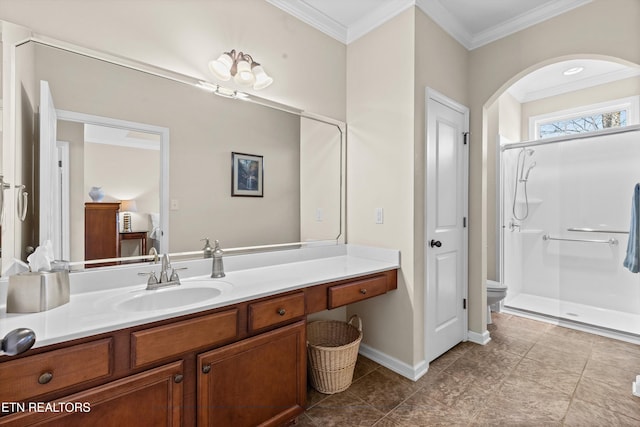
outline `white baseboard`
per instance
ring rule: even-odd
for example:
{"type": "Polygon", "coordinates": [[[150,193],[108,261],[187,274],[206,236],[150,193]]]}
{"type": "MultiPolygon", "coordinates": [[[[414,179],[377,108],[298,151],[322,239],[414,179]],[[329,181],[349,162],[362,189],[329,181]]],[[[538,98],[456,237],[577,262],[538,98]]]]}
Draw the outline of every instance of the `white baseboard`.
{"type": "Polygon", "coordinates": [[[486,345],[491,340],[489,331],[486,330],[481,334],[472,331],[468,331],[468,341],[470,341],[474,343],[482,345],[486,345]]]}
{"type": "Polygon", "coordinates": [[[368,358],[393,371],[413,381],[417,381],[421,377],[426,374],[429,366],[426,361],[422,361],[414,366],[409,365],[395,358],[370,347],[365,344],[360,344],[359,353],[368,358]]]}

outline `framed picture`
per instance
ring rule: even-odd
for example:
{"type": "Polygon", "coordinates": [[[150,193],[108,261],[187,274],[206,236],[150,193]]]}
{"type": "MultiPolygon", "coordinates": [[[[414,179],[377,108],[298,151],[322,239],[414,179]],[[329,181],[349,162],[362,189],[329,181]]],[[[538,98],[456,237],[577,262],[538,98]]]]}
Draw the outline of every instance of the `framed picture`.
{"type": "Polygon", "coordinates": [[[232,196],[263,197],[263,179],[264,175],[263,164],[263,156],[240,153],[232,152],[232,196]]]}

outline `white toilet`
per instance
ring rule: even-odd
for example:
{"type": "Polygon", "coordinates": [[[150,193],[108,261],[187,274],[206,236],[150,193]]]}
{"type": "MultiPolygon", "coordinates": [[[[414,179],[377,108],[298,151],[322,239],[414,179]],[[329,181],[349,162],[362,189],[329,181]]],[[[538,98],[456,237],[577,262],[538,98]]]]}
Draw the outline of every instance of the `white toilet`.
{"type": "Polygon", "coordinates": [[[507,291],[507,286],[499,282],[487,280],[486,284],[487,290],[487,324],[492,324],[491,315],[491,310],[500,312],[500,302],[506,297],[507,291]]]}

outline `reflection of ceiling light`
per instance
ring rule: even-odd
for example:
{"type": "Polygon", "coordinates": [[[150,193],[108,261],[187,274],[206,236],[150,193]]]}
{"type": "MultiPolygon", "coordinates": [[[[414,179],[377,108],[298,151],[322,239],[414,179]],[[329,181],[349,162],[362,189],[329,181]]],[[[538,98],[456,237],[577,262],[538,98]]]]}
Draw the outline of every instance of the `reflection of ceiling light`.
{"type": "Polygon", "coordinates": [[[247,86],[252,85],[255,90],[264,89],[273,83],[273,78],[267,75],[262,66],[253,60],[251,56],[242,52],[236,52],[235,49],[224,53],[216,60],[209,61],[209,69],[217,78],[223,81],[227,81],[234,77],[234,81],[238,84],[247,86]]]}
{"type": "Polygon", "coordinates": [[[195,86],[223,97],[234,99],[246,100],[249,99],[249,95],[243,92],[223,87],[222,86],[203,81],[199,81],[195,86]]]}
{"type": "Polygon", "coordinates": [[[218,86],[219,85],[215,85],[208,82],[203,81],[199,81],[197,85],[196,86],[200,88],[210,92],[214,92],[217,90],[218,86]]]}
{"type": "Polygon", "coordinates": [[[568,69],[563,72],[563,75],[568,76],[575,75],[583,71],[585,67],[579,66],[576,67],[573,67],[568,69]]]}

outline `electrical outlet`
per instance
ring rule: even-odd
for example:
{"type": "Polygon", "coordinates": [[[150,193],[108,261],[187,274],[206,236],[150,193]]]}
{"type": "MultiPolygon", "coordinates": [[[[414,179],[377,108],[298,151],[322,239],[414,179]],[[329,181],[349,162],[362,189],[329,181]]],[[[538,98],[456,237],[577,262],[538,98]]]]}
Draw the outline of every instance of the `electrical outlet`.
{"type": "Polygon", "coordinates": [[[317,222],[322,222],[323,220],[323,209],[321,208],[316,208],[316,216],[315,218],[317,222]]]}
{"type": "Polygon", "coordinates": [[[176,199],[171,199],[170,202],[170,210],[179,210],[179,201],[176,199]]]}
{"type": "Polygon", "coordinates": [[[383,208],[375,208],[375,223],[378,224],[383,224],[384,222],[384,215],[383,208]]]}

